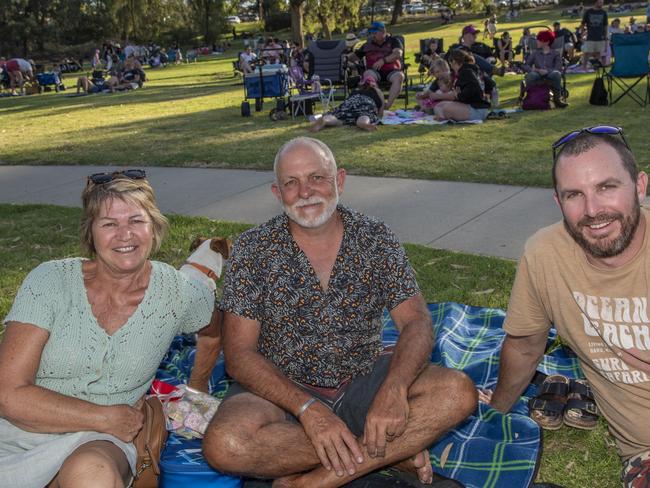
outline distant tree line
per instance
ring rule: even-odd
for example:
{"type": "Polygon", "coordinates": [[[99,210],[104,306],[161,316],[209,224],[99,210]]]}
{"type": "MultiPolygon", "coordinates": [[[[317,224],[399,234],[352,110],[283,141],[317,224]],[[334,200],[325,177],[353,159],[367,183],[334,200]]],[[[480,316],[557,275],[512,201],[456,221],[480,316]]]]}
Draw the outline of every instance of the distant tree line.
{"type": "MultiPolygon", "coordinates": [[[[240,12],[242,3],[235,0],[0,0],[0,56],[43,56],[85,52],[104,41],[145,43],[156,42],[162,45],[180,44],[186,47],[200,44],[209,45],[225,35],[231,35],[233,27],[226,22],[226,17],[240,12]]],[[[262,29],[273,32],[287,27],[292,31],[287,36],[295,40],[304,39],[306,32],[319,33],[327,39],[336,34],[358,29],[366,24],[369,19],[361,17],[360,10],[365,6],[384,4],[393,6],[391,24],[395,24],[402,11],[404,0],[258,0],[245,3],[248,11],[258,13],[262,29]]],[[[465,0],[477,11],[491,0],[465,0]]],[[[441,0],[442,4],[455,9],[463,0],[441,0]]]]}
{"type": "Polygon", "coordinates": [[[156,42],[160,43],[209,44],[231,29],[225,19],[236,7],[236,2],[225,0],[0,0],[0,56],[26,56],[35,53],[43,55],[50,53],[65,51],[66,47],[98,44],[105,40],[128,41],[139,43],[156,42]]]}

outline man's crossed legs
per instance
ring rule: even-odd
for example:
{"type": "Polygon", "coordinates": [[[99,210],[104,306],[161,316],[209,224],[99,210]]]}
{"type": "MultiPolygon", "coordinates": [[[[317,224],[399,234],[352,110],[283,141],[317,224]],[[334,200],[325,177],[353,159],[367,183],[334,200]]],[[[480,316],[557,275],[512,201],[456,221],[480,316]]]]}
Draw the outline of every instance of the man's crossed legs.
{"type": "Polygon", "coordinates": [[[387,370],[390,356],[382,356],[375,365],[373,372],[353,380],[348,386],[342,399],[329,407],[326,400],[314,403],[302,415],[303,424],[272,403],[249,392],[231,395],[222,403],[206,434],[203,445],[205,457],[211,465],[223,472],[258,478],[275,478],[274,487],[337,487],[385,466],[393,465],[399,469],[416,472],[421,481],[431,482],[432,474],[427,448],[444,433],[461,422],[476,409],[477,395],[473,382],[461,372],[430,365],[421,373],[408,390],[408,419],[404,431],[398,435],[379,438],[367,430],[366,417],[387,370]],[[338,435],[342,424],[347,426],[348,437],[338,435]],[[314,416],[315,421],[307,421],[307,416],[314,416]],[[322,460],[323,456],[327,459],[328,470],[322,460]],[[332,410],[336,415],[327,415],[332,410]]]}

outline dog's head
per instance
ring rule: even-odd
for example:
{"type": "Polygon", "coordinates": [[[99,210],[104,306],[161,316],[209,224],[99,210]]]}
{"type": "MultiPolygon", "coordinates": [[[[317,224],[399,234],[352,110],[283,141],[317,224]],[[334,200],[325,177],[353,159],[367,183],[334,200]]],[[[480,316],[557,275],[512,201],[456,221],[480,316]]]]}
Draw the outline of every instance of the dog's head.
{"type": "MultiPolygon", "coordinates": [[[[225,259],[229,259],[231,253],[232,247],[232,242],[229,238],[215,237],[211,237],[210,247],[212,251],[220,254],[225,259]]],[[[198,235],[190,245],[189,251],[192,252],[198,248],[207,238],[198,235]]]]}

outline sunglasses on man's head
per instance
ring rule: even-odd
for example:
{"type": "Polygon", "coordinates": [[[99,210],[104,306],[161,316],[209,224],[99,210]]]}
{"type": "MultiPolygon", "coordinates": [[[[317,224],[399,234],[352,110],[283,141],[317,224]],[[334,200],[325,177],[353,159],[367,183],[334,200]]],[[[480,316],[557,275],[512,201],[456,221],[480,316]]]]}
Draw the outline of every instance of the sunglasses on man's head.
{"type": "Polygon", "coordinates": [[[109,172],[98,173],[92,174],[87,177],[87,182],[92,184],[99,185],[104,184],[119,178],[126,178],[134,180],[146,178],[146,174],[145,170],[137,169],[128,169],[128,170],[109,172]]]}
{"type": "Polygon", "coordinates": [[[553,161],[556,160],[559,150],[562,146],[584,133],[599,135],[619,135],[627,147],[631,152],[631,148],[625,136],[621,127],[608,126],[604,125],[599,126],[589,127],[570,132],[559,139],[552,145],[553,153],[553,161]]]}

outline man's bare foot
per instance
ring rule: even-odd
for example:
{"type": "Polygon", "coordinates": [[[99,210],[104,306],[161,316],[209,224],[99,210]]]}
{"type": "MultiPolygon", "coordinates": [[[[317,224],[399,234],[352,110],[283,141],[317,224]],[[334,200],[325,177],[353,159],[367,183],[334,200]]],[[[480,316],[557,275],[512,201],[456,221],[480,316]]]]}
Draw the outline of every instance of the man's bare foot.
{"type": "Polygon", "coordinates": [[[324,117],[321,117],[312,122],[308,130],[313,133],[320,131],[325,125],[325,121],[324,117]]]}
{"type": "Polygon", "coordinates": [[[359,128],[370,132],[373,132],[377,130],[377,126],[374,124],[368,122],[368,123],[361,122],[356,125],[359,127],[359,128]]]}
{"type": "Polygon", "coordinates": [[[403,471],[411,472],[416,474],[421,482],[427,484],[432,483],[433,477],[433,472],[428,450],[426,449],[412,457],[395,465],[394,467],[403,471]]]}

